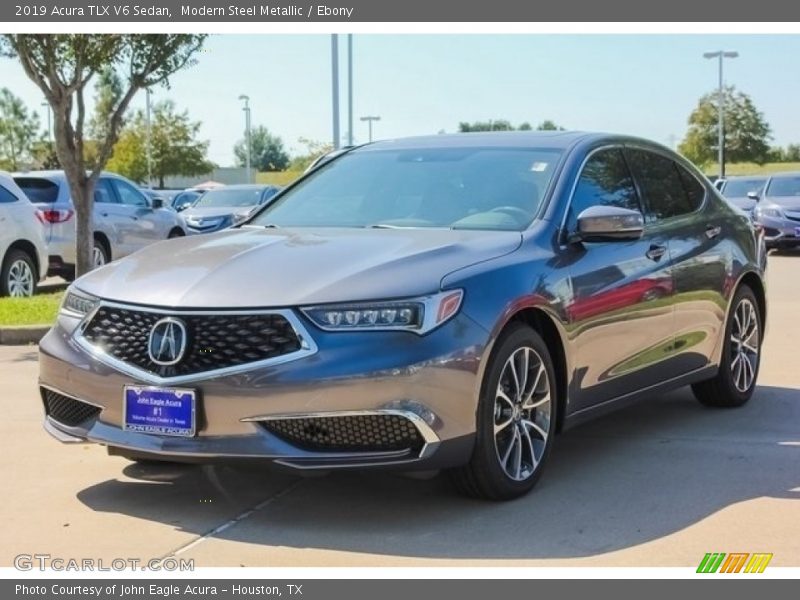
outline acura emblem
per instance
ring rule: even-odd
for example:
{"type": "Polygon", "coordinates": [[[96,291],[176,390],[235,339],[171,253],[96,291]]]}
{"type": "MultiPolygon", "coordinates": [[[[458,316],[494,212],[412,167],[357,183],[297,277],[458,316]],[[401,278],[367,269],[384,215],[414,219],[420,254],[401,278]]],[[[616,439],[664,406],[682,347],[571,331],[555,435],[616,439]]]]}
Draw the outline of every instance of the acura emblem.
{"type": "Polygon", "coordinates": [[[152,327],[148,342],[148,353],[150,358],[154,363],[164,366],[174,365],[182,359],[187,346],[187,336],[185,324],[179,319],[169,317],[159,321],[152,327]]]}

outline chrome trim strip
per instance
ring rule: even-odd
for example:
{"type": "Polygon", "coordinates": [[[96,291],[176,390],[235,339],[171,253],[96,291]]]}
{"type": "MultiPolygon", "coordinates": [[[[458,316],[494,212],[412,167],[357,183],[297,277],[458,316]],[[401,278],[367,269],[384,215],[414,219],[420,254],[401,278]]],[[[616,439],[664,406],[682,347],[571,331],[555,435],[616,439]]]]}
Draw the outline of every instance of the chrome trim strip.
{"type": "Polygon", "coordinates": [[[100,300],[92,312],[85,316],[72,335],[75,342],[95,359],[125,374],[142,381],[157,385],[167,385],[185,383],[230,375],[260,368],[282,364],[310,356],[318,352],[318,347],[305,327],[292,310],[283,309],[232,310],[172,309],[147,307],[100,300]],[[202,315],[217,316],[240,315],[259,315],[270,314],[283,316],[292,326],[300,341],[302,348],[293,352],[264,360],[187,375],[168,377],[161,377],[138,367],[133,366],[110,355],[90,343],[82,333],[101,307],[109,307],[179,317],[183,315],[202,315]]]}
{"type": "Polygon", "coordinates": [[[439,437],[422,417],[412,411],[392,409],[375,409],[371,410],[336,411],[324,412],[293,413],[247,417],[240,419],[241,422],[258,422],[276,420],[312,418],[328,418],[373,415],[393,415],[402,417],[412,422],[422,437],[425,443],[416,458],[420,459],[429,457],[439,445],[440,441],[439,437]]]}

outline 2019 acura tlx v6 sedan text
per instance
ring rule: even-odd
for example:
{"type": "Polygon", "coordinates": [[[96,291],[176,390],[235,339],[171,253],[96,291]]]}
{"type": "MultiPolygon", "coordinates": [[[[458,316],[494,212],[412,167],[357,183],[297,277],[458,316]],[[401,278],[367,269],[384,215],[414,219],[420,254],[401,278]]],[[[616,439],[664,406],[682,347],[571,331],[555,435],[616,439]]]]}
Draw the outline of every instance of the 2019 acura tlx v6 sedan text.
{"type": "Polygon", "coordinates": [[[62,442],[93,441],[129,458],[192,461],[259,459],[299,471],[341,468],[447,469],[460,491],[489,499],[508,499],[526,493],[540,477],[558,431],[611,408],[690,383],[700,403],[727,408],[745,403],[754,392],[765,323],[764,242],[744,213],[729,205],[689,162],[665,148],[640,139],[601,134],[520,132],[433,136],[373,143],[350,150],[318,165],[242,225],[215,234],[177,239],[147,248],[78,279],[68,290],[56,325],[41,342],[40,379],[46,429],[62,442]]]}

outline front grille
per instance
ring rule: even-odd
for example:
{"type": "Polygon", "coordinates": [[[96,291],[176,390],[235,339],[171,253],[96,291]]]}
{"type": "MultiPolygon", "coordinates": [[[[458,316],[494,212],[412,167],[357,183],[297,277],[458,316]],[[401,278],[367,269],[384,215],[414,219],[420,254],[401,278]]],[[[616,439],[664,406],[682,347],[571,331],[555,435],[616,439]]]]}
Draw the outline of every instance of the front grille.
{"type": "Polygon", "coordinates": [[[169,366],[158,365],[150,359],[148,348],[149,337],[153,326],[167,315],[139,310],[108,306],[101,306],[84,329],[83,335],[86,340],[112,357],[162,377],[189,375],[236,366],[277,357],[299,350],[302,344],[293,327],[283,315],[274,313],[266,314],[173,314],[185,324],[187,335],[187,348],[180,362],[169,366]]]}
{"type": "Polygon", "coordinates": [[[369,451],[374,452],[408,450],[418,450],[424,445],[424,441],[415,425],[404,416],[389,414],[367,414],[359,415],[275,419],[260,422],[262,427],[285,441],[305,450],[316,451],[369,451]]]}
{"type": "Polygon", "coordinates": [[[101,412],[100,408],[63,395],[45,388],[41,388],[41,392],[46,414],[58,422],[71,427],[77,426],[90,419],[94,418],[101,412]]]}

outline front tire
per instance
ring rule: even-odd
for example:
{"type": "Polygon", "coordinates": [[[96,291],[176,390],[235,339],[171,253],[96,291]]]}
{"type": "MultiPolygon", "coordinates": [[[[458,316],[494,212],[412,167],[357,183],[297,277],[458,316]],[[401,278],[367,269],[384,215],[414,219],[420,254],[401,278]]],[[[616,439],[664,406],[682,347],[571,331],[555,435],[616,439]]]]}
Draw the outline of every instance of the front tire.
{"type": "Polygon", "coordinates": [[[109,254],[104,244],[99,240],[95,238],[94,240],[92,252],[92,262],[93,270],[104,266],[109,262],[109,254]]]}
{"type": "Polygon", "coordinates": [[[731,304],[731,310],[725,330],[725,337],[719,371],[714,378],[692,385],[692,390],[698,401],[707,406],[718,407],[738,407],[744,405],[751,397],[755,389],[759,369],[762,334],[762,324],[758,301],[750,287],[742,285],[737,291],[731,304]]]}
{"type": "Polygon", "coordinates": [[[470,463],[450,472],[452,481],[460,492],[473,497],[491,500],[509,500],[527,494],[539,480],[551,449],[555,432],[557,402],[554,367],[547,346],[536,331],[524,324],[514,324],[498,341],[485,375],[477,412],[476,443],[470,463]]]}

